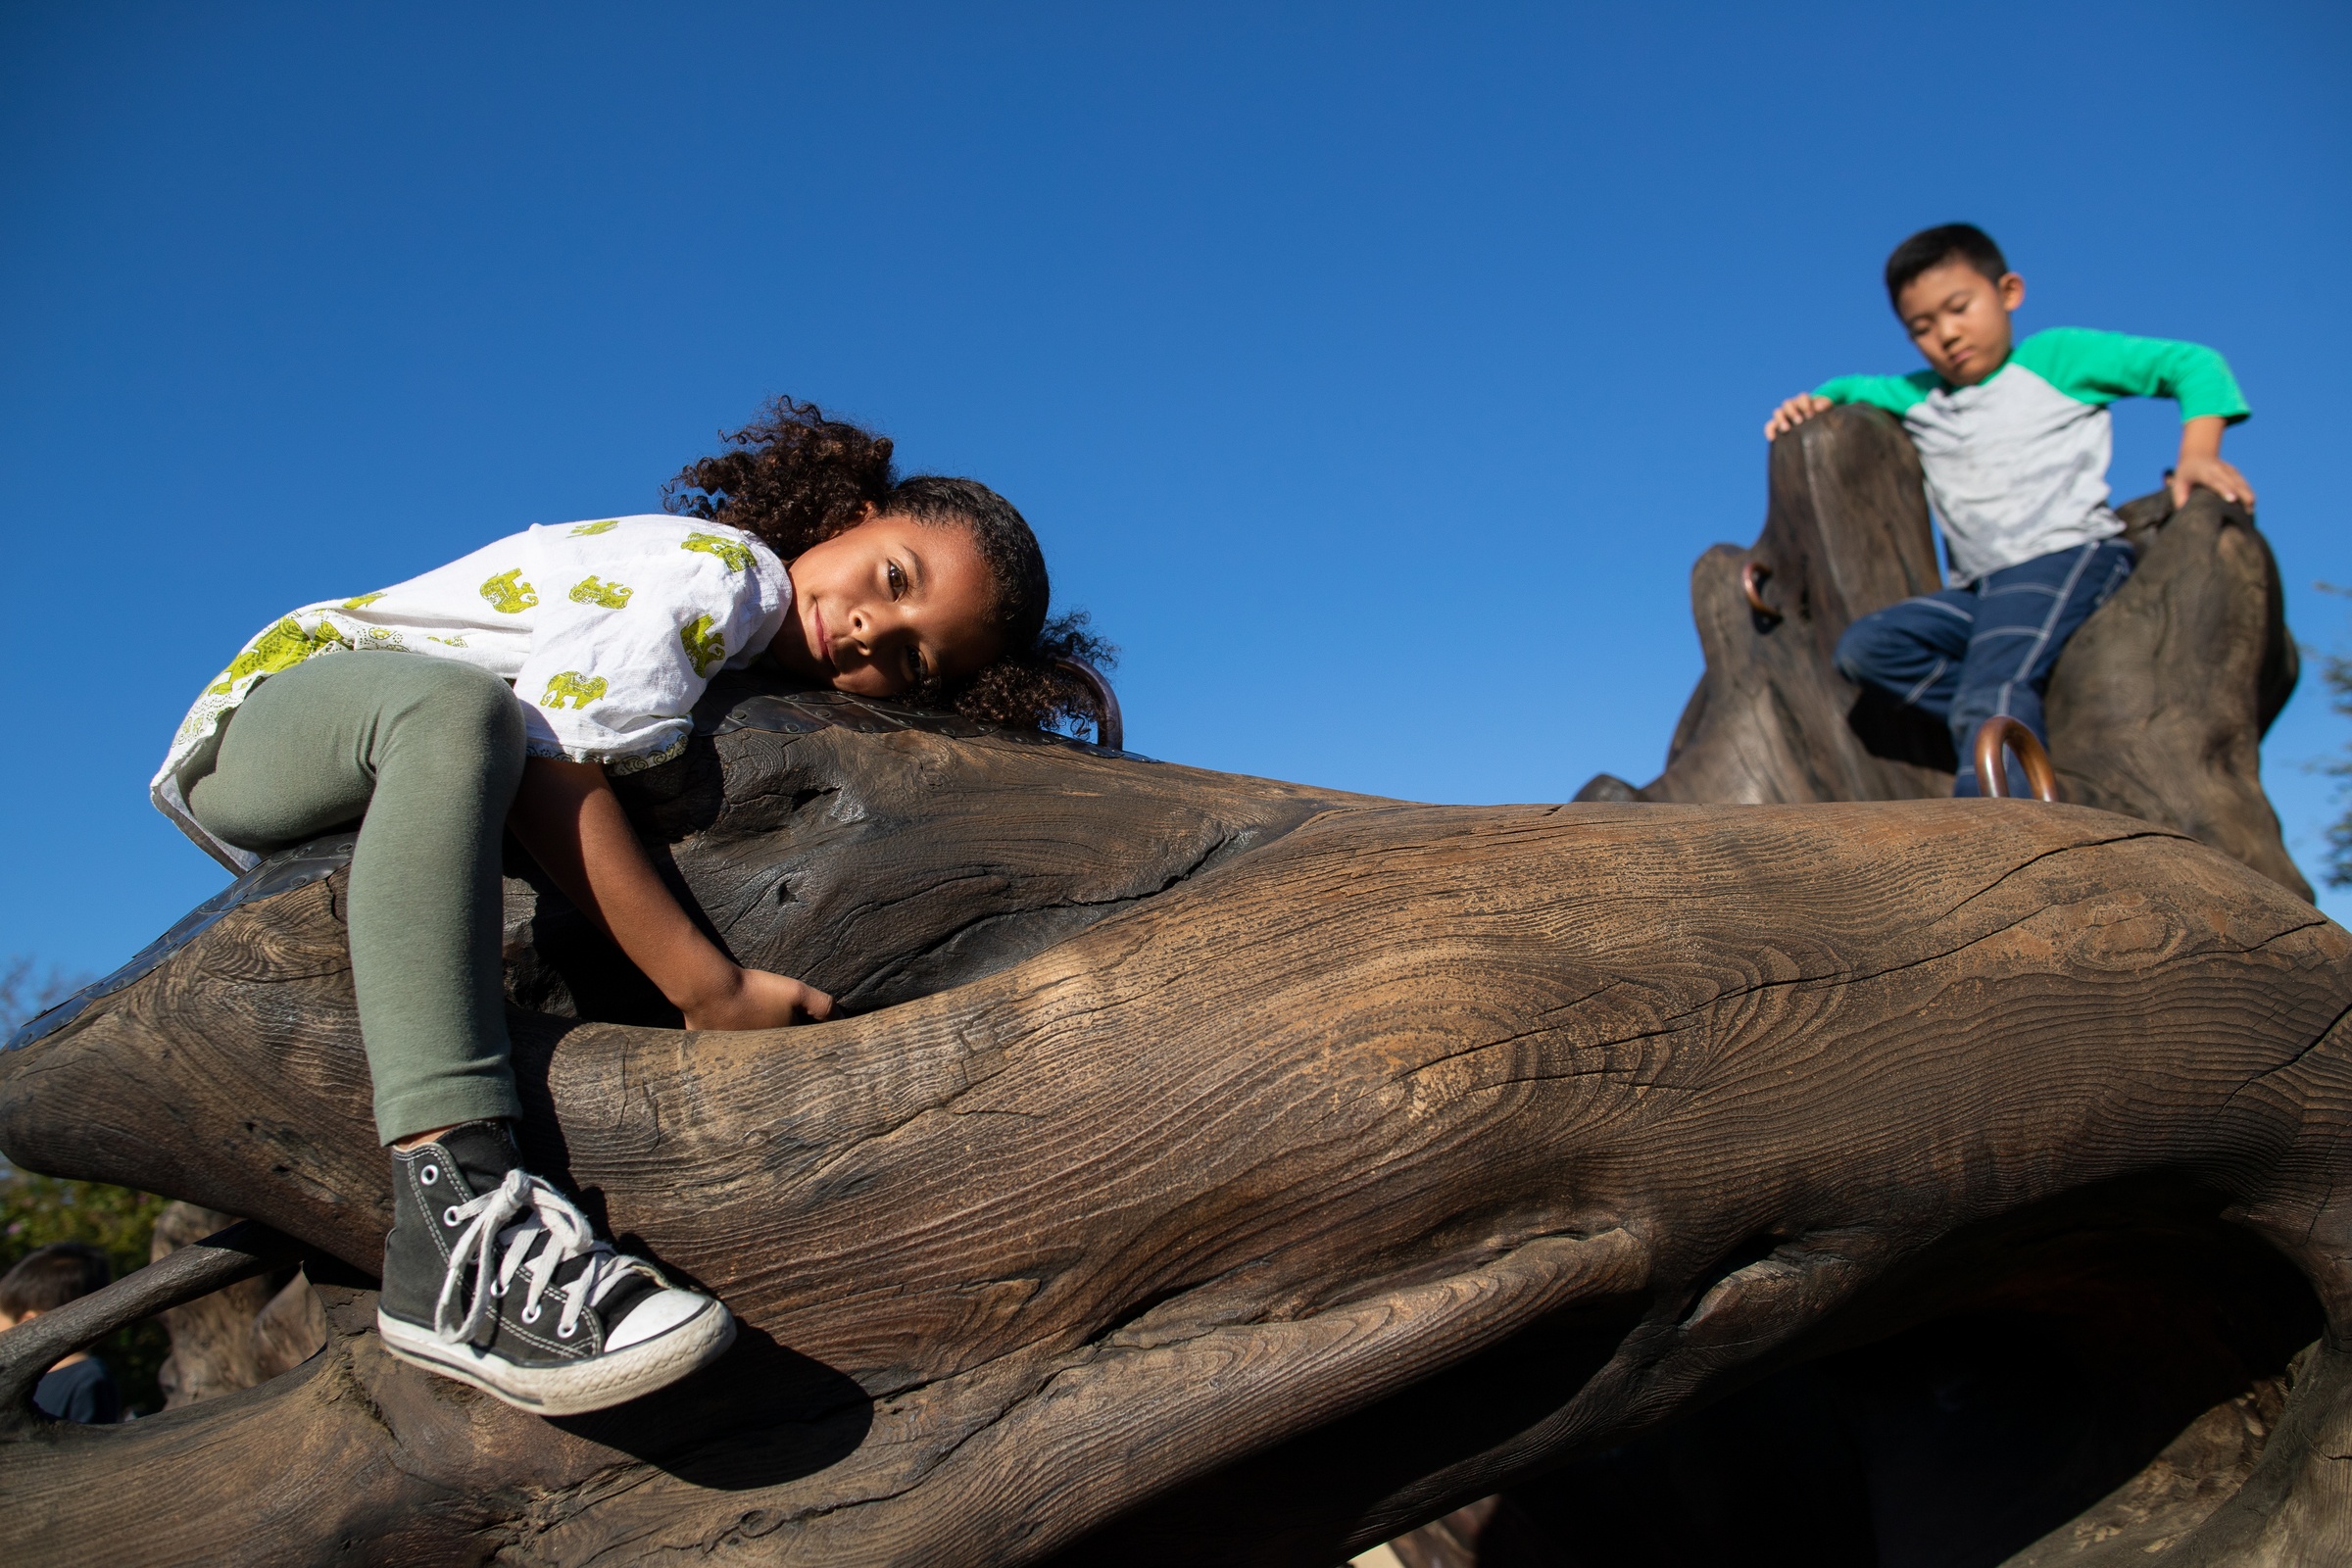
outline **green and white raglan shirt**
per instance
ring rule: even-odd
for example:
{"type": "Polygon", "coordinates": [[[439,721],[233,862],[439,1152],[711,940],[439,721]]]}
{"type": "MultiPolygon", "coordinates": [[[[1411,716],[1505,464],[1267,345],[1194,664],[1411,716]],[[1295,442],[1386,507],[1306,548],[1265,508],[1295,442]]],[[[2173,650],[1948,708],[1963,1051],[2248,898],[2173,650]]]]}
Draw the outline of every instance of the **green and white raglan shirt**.
{"type": "Polygon", "coordinates": [[[1838,404],[1863,402],[1900,417],[1920,453],[1929,499],[1943,525],[1955,585],[1972,582],[1991,571],[2120,533],[2123,524],[2108,506],[2112,428],[2107,404],[2128,395],[2176,398],[2183,419],[2218,415],[2235,423],[2250,413],[2227,364],[2219,354],[2200,345],[2079,328],[2052,328],[2025,338],[1992,375],[1973,387],[1952,387],[1930,370],[1906,376],[1844,376],[1824,383],[1816,393],[1838,404]]]}
{"type": "Polygon", "coordinates": [[[775,554],[752,536],[721,524],[656,514],[532,527],[405,582],[355,598],[308,605],[280,617],[252,638],[189,710],[150,789],[155,805],[217,858],[242,871],[258,858],[213,838],[189,814],[176,778],[183,766],[216,741],[222,721],[262,680],[315,657],[353,651],[407,652],[469,662],[509,682],[524,709],[530,755],[601,762],[613,772],[635,771],[676,756],[691,735],[691,709],[718,670],[746,667],[781,629],[793,596],[789,575],[775,554]]]}

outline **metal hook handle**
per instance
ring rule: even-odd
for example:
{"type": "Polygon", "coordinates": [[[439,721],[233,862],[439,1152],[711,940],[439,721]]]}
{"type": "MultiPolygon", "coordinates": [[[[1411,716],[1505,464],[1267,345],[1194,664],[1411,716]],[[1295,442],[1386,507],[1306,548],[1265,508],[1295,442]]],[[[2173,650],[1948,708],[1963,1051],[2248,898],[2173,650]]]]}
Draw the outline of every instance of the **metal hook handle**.
{"type": "Polygon", "coordinates": [[[2046,751],[2029,728],[2013,716],[1995,715],[1979,727],[1972,748],[1981,793],[1990,798],[2010,798],[2003,750],[2015,753],[2034,799],[2055,804],[2059,798],[2054,769],[2046,751]]]}
{"type": "Polygon", "coordinates": [[[1757,616],[1776,622],[1784,618],[1783,613],[1764,601],[1760,591],[1762,583],[1772,576],[1772,567],[1751,559],[1742,565],[1740,576],[1740,584],[1749,608],[1757,616]]]}
{"type": "Polygon", "coordinates": [[[1077,676],[1089,689],[1094,699],[1096,721],[1096,744],[1108,750],[1123,750],[1123,719],[1114,690],[1100,670],[1090,662],[1073,657],[1061,656],[1054,660],[1055,666],[1077,676]]]}

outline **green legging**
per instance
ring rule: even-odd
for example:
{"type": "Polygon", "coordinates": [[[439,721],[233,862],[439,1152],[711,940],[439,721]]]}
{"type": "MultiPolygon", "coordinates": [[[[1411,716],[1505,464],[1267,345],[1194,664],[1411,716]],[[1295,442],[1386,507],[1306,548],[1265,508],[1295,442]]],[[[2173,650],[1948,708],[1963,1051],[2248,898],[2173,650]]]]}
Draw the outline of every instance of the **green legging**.
{"type": "Polygon", "coordinates": [[[262,681],[232,714],[210,766],[183,770],[181,782],[191,812],[204,827],[229,843],[263,854],[360,820],[349,882],[348,930],[356,998],[372,1081],[375,1121],[383,1143],[466,1120],[518,1116],[503,999],[501,839],[524,762],[525,733],[520,708],[505,682],[466,663],[411,654],[368,652],[319,657],[262,681]]]}

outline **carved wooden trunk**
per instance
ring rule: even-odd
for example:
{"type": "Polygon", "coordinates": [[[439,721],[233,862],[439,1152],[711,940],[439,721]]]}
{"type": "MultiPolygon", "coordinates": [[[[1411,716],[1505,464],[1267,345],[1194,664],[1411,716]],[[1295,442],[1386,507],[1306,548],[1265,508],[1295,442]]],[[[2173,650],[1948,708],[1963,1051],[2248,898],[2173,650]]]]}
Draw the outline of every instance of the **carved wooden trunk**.
{"type": "MultiPolygon", "coordinates": [[[[300,1255],[327,1309],[325,1350],[263,1386],[115,1430],[63,1429],[14,1414],[0,1449],[0,1555],[13,1562],[642,1563],[685,1553],[759,1563],[1331,1562],[1499,1493],[1398,1548],[1502,1565],[1626,1543],[1618,1560],[1700,1560],[1882,1561],[1885,1498],[1949,1560],[2321,1563],[2352,1551],[2352,1361],[2336,1347],[2352,1316],[2352,939],[2268,875],[2157,821],[2026,802],[1425,808],[1214,774],[835,700],[735,686],[713,693],[688,757],[626,784],[639,828],[731,951],[832,989],[853,1014],[795,1032],[695,1036],[518,861],[510,890],[511,981],[530,1155],[633,1247],[721,1293],[745,1324],[739,1347],[706,1375],[615,1412],[545,1422],[386,1358],[369,1329],[389,1184],[369,1131],[332,839],[277,860],[0,1056],[0,1149],[30,1168],[137,1186],[274,1226],[157,1263],[149,1297],[300,1255]],[[1699,1518],[1709,1496],[1781,1510],[1699,1518]]],[[[1686,790],[1934,793],[1933,761],[1894,760],[1818,671],[1830,626],[1908,580],[1829,596],[1836,560],[1775,565],[1781,631],[1750,621],[1761,675],[1701,690],[1657,798],[1686,790]]],[[[0,1341],[0,1384],[92,1320],[79,1303],[0,1341]]],[[[2058,744],[2075,788],[2122,775],[2058,744]]],[[[2149,566],[2131,588],[2194,593],[2149,566]]]]}

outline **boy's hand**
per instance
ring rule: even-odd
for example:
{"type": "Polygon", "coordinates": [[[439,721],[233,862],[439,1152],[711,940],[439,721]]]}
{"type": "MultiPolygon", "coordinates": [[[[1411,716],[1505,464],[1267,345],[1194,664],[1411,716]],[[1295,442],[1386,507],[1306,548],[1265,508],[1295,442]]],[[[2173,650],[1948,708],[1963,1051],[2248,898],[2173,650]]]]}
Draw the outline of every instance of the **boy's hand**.
{"type": "Polygon", "coordinates": [[[2226,500],[2245,506],[2250,512],[2255,506],[2255,493],[2242,474],[2219,456],[2226,420],[2219,416],[2205,416],[2184,420],[2179,458],[2168,482],[2175,507],[2185,506],[2192,487],[2201,484],[2226,500]]]}
{"type": "Polygon", "coordinates": [[[2221,434],[2230,423],[2215,414],[2201,414],[2180,423],[2180,454],[2167,482],[2174,493],[2174,506],[2188,506],[2190,489],[2201,484],[2225,501],[2233,501],[2253,512],[2253,489],[2243,474],[2221,461],[2221,434]]]}
{"type": "Polygon", "coordinates": [[[1764,427],[1765,438],[1769,441],[1836,406],[1827,398],[1808,392],[1791,397],[1779,406],[1764,427]]]}
{"type": "Polygon", "coordinates": [[[833,1004],[829,995],[797,980],[763,970],[736,967],[731,984],[682,1009],[686,1029],[735,1031],[774,1028],[830,1017],[833,1004]]]}
{"type": "Polygon", "coordinates": [[[2250,510],[2256,505],[2253,489],[2238,469],[2217,456],[2181,460],[2176,466],[2169,482],[2176,507],[2185,505],[2192,487],[2202,485],[2229,501],[2242,504],[2250,510]]]}

